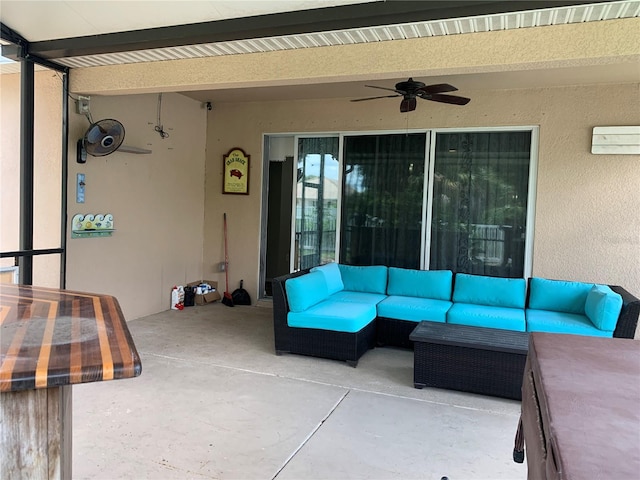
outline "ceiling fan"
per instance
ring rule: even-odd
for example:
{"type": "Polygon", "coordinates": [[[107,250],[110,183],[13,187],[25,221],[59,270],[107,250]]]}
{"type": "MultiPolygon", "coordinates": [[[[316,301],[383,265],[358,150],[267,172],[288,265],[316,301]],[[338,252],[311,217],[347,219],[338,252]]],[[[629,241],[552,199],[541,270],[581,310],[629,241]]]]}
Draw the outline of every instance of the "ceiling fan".
{"type": "Polygon", "coordinates": [[[406,81],[397,83],[394,88],[390,88],[371,85],[364,85],[367,87],[391,91],[395,92],[395,95],[388,95],[356,99],[350,100],[353,102],[364,101],[383,98],[403,97],[400,106],[400,111],[404,113],[412,111],[416,109],[417,98],[455,105],[465,105],[470,102],[469,98],[453,95],[444,94],[444,92],[450,92],[459,90],[455,87],[448,84],[441,84],[427,85],[423,82],[415,81],[411,78],[406,81]]]}

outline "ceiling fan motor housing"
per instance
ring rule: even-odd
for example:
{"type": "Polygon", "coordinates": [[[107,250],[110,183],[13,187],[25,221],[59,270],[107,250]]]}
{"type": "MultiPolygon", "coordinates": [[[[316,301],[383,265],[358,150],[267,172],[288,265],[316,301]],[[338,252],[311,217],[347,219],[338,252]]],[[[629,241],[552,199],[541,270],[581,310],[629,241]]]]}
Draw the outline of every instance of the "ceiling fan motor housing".
{"type": "Polygon", "coordinates": [[[402,92],[406,92],[407,94],[411,94],[415,95],[415,92],[421,88],[425,87],[426,85],[424,82],[414,81],[411,77],[407,81],[400,82],[395,85],[395,89],[402,92]]]}

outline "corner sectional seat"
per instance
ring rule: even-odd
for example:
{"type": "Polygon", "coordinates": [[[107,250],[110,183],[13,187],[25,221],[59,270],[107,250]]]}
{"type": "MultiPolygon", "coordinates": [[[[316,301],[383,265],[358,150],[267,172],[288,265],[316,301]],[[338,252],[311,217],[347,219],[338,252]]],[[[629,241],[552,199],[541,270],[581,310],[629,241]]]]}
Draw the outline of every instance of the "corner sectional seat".
{"type": "Polygon", "coordinates": [[[621,287],[571,281],[553,280],[535,277],[528,280],[453,273],[448,270],[416,270],[382,266],[355,266],[330,263],[276,278],[273,283],[275,348],[277,355],[286,352],[343,360],[354,366],[365,352],[377,344],[411,348],[410,332],[423,320],[488,328],[526,332],[537,331],[605,337],[633,338],[640,313],[640,300],[621,287]]]}

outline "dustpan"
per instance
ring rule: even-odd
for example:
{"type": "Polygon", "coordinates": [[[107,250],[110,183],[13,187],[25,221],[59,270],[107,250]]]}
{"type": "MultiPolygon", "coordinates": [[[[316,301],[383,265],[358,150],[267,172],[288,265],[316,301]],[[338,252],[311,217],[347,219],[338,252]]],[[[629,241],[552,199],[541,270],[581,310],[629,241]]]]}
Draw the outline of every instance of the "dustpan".
{"type": "Polygon", "coordinates": [[[231,296],[232,296],[232,300],[235,305],[251,305],[251,299],[249,293],[243,287],[243,279],[240,282],[240,287],[233,292],[231,296]]]}

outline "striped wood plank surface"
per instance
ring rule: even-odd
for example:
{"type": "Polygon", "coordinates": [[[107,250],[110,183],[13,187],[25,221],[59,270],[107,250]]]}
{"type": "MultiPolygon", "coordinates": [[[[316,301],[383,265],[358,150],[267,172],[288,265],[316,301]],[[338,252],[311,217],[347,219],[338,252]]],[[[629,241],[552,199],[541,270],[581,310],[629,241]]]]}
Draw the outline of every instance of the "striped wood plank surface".
{"type": "Polygon", "coordinates": [[[141,362],[117,300],[113,296],[31,286],[1,284],[0,289],[0,392],[25,390],[134,377],[141,374],[141,362]]]}

